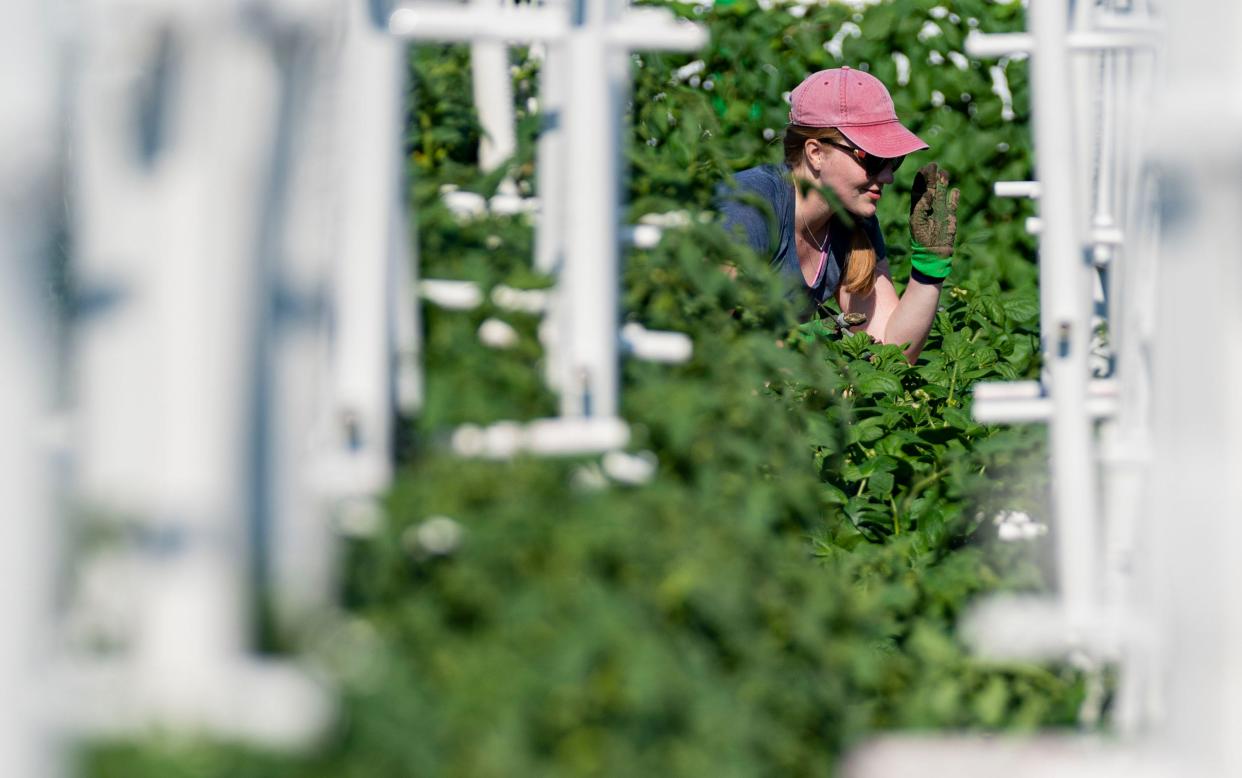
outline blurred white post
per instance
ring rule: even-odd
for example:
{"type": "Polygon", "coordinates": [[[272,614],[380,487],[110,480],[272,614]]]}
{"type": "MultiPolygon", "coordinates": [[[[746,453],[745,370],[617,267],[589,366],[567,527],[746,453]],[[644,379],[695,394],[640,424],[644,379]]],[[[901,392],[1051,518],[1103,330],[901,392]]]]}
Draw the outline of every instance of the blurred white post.
{"type": "Polygon", "coordinates": [[[269,608],[270,624],[287,634],[333,601],[334,543],[325,496],[317,487],[332,387],[327,379],[330,341],[332,278],[338,238],[339,189],[335,164],[339,153],[335,119],[343,87],[333,77],[339,70],[339,20],[322,2],[302,7],[303,12],[316,8],[318,13],[282,21],[281,41],[271,46],[281,79],[282,108],[273,150],[273,163],[259,256],[261,270],[260,329],[252,368],[256,385],[255,459],[254,554],[257,570],[255,583],[269,608]]]}
{"type": "MultiPolygon", "coordinates": [[[[1102,594],[1118,649],[1119,678],[1113,717],[1116,732],[1136,735],[1159,714],[1150,610],[1152,588],[1150,533],[1141,531],[1142,515],[1151,503],[1152,352],[1157,326],[1160,228],[1158,214],[1158,181],[1147,161],[1163,140],[1151,135],[1152,125],[1144,119],[1164,87],[1160,71],[1165,56],[1162,45],[1104,53],[1108,67],[1105,97],[1110,101],[1111,122],[1107,132],[1115,145],[1100,173],[1098,185],[1108,201],[1097,201],[1093,229],[1118,229],[1122,235],[1120,246],[1094,246],[1095,263],[1106,267],[1108,286],[1108,336],[1114,377],[1120,389],[1116,415],[1099,429],[1103,508],[1103,569],[1102,594]]],[[[1152,18],[1145,5],[1114,0],[1115,18],[1130,18],[1138,24],[1151,25],[1152,18]]]]}
{"type": "MultiPolygon", "coordinates": [[[[475,106],[483,133],[479,148],[479,167],[484,173],[493,171],[512,157],[516,150],[516,140],[512,85],[508,55],[508,45],[503,41],[488,40],[471,43],[471,68],[475,106]]],[[[505,0],[472,0],[472,5],[481,11],[498,8],[505,0]]]]}
{"type": "Polygon", "coordinates": [[[564,250],[564,224],[566,220],[565,177],[566,162],[565,135],[567,72],[565,60],[565,47],[562,41],[550,41],[543,45],[544,52],[539,81],[539,106],[542,119],[537,149],[537,189],[540,205],[536,234],[535,269],[549,275],[555,275],[563,262],[564,250]]]}
{"type": "Polygon", "coordinates": [[[94,731],[130,732],[151,725],[185,727],[274,743],[304,742],[324,727],[327,705],[317,686],[289,665],[259,660],[251,652],[251,558],[262,457],[254,442],[261,429],[259,372],[255,365],[263,335],[264,261],[287,94],[272,42],[287,6],[272,5],[266,17],[242,6],[137,0],[94,0],[81,4],[82,45],[76,120],[77,271],[85,303],[76,328],[77,497],[91,514],[115,521],[136,575],[127,643],[113,659],[81,655],[69,670],[75,694],[64,715],[94,731]]]}
{"type": "Polygon", "coordinates": [[[1242,311],[1237,304],[1242,268],[1234,259],[1242,234],[1242,152],[1236,142],[1242,130],[1242,51],[1234,44],[1242,29],[1242,7],[1217,0],[1193,0],[1168,18],[1167,74],[1150,90],[1150,62],[1134,57],[1127,65],[1133,79],[1118,106],[1121,125],[1144,117],[1145,131],[1131,131],[1112,161],[1122,165],[1132,152],[1144,163],[1118,172],[1128,202],[1115,204],[1126,219],[1112,328],[1117,338],[1119,397],[1107,444],[1110,530],[1132,532],[1134,547],[1119,546],[1128,568],[1123,592],[1110,593],[1121,646],[1120,724],[1102,741],[1048,735],[1035,739],[892,740],[861,751],[846,774],[857,776],[904,775],[930,763],[955,776],[1137,776],[1225,778],[1242,774],[1242,596],[1242,532],[1237,519],[1242,497],[1242,423],[1242,366],[1236,358],[1242,335],[1242,311]]]}
{"type": "Polygon", "coordinates": [[[609,0],[585,0],[570,6],[570,30],[566,44],[567,104],[573,108],[565,113],[567,158],[573,163],[564,180],[566,204],[572,204],[572,213],[565,223],[565,248],[568,260],[563,267],[556,294],[559,311],[557,340],[564,345],[560,358],[561,416],[610,418],[617,414],[618,369],[617,354],[618,307],[618,264],[619,112],[614,93],[616,86],[608,74],[609,51],[605,34],[611,17],[609,0]]]}
{"type": "Polygon", "coordinates": [[[53,10],[45,0],[10,1],[0,33],[0,130],[0,246],[0,414],[0,592],[0,621],[5,631],[0,650],[0,775],[28,778],[51,778],[61,772],[58,737],[52,719],[50,667],[57,520],[52,497],[49,450],[41,435],[51,409],[53,352],[48,286],[53,215],[59,207],[62,85],[53,10]]]}
{"type": "Polygon", "coordinates": [[[397,387],[402,386],[405,406],[416,403],[418,378],[409,374],[411,351],[418,351],[412,321],[398,310],[405,305],[414,305],[410,273],[402,272],[408,260],[403,199],[404,164],[401,146],[405,75],[404,46],[366,18],[364,1],[347,2],[348,20],[341,62],[341,102],[339,106],[340,157],[337,161],[344,191],[340,203],[342,234],[336,277],[336,326],[333,361],[336,401],[331,491],[342,497],[373,497],[387,485],[391,476],[397,387]],[[398,356],[397,344],[405,350],[398,356]]]}
{"type": "Polygon", "coordinates": [[[138,12],[110,0],[84,4],[81,86],[78,116],[78,267],[84,296],[105,301],[81,320],[78,357],[80,482],[85,503],[100,513],[132,517],[143,577],[134,608],[137,618],[134,652],[141,671],[132,679],[138,694],[160,711],[189,710],[221,685],[217,670],[244,651],[247,507],[249,496],[249,352],[255,340],[258,259],[253,241],[261,232],[270,143],[280,103],[274,65],[258,41],[215,31],[229,22],[207,9],[180,19],[172,7],[150,1],[138,12]],[[132,124],[132,93],[146,98],[145,136],[132,124]]]}
{"type": "MultiPolygon", "coordinates": [[[[539,91],[541,125],[537,148],[537,193],[540,203],[535,239],[534,269],[547,275],[558,276],[564,263],[566,228],[568,222],[566,132],[568,75],[565,42],[549,41],[542,47],[545,52],[540,72],[539,91]]],[[[546,383],[559,395],[562,389],[561,380],[563,374],[561,354],[555,346],[559,333],[558,306],[554,304],[547,309],[540,331],[544,349],[544,371],[546,383]]]]}
{"type": "Polygon", "coordinates": [[[1159,282],[1161,326],[1156,329],[1152,363],[1153,399],[1154,500],[1145,514],[1143,532],[1151,534],[1158,564],[1154,590],[1164,668],[1167,720],[1159,740],[1182,761],[1180,774],[1218,778],[1242,775],[1242,603],[1242,402],[1242,361],[1238,360],[1242,333],[1242,268],[1237,255],[1242,236],[1242,153],[1237,141],[1242,134],[1242,51],[1236,43],[1242,34],[1242,7],[1233,2],[1198,0],[1181,4],[1167,18],[1170,34],[1169,80],[1152,107],[1163,216],[1159,282]],[[1185,312],[1192,317],[1183,327],[1173,322],[1185,312]]]}
{"type": "Polygon", "coordinates": [[[258,508],[264,584],[269,585],[277,624],[283,629],[319,617],[334,599],[337,528],[332,521],[343,513],[375,515],[373,501],[389,482],[395,408],[413,409],[419,400],[418,346],[407,264],[401,147],[404,69],[401,45],[377,30],[365,3],[317,0],[286,6],[272,48],[281,70],[283,105],[262,253],[266,267],[263,354],[255,365],[260,395],[261,502],[258,508]]]}

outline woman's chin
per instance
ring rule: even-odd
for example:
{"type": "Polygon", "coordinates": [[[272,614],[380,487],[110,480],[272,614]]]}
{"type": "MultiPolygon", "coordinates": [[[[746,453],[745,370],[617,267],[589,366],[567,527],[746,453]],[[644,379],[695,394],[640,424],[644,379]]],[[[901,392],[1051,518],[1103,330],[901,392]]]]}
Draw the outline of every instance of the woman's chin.
{"type": "Polygon", "coordinates": [[[875,215],[877,211],[877,204],[869,200],[861,203],[847,209],[852,215],[861,218],[869,218],[875,215]]]}

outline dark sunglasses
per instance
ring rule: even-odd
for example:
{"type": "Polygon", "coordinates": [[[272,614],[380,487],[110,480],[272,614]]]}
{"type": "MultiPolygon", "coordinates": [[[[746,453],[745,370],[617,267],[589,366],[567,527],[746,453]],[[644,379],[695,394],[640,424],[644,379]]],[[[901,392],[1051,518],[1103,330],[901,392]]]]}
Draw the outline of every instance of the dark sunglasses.
{"type": "Polygon", "coordinates": [[[905,155],[891,158],[880,157],[869,154],[862,149],[855,146],[847,145],[824,139],[819,141],[851,153],[855,160],[863,167],[869,178],[876,178],[886,167],[891,165],[891,169],[895,173],[905,159],[905,155]]]}

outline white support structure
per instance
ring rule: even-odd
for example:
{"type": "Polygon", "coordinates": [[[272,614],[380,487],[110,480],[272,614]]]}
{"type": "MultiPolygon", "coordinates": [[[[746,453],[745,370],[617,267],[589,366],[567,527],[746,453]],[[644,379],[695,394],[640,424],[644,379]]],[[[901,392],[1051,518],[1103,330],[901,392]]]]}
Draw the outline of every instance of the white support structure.
{"type": "MultiPolygon", "coordinates": [[[[1105,536],[1095,557],[1097,617],[1082,630],[1059,600],[992,599],[965,625],[970,639],[988,655],[1038,660],[1085,648],[1114,663],[1119,678],[1111,730],[1107,739],[1047,734],[1033,738],[897,737],[876,742],[855,753],[844,773],[855,778],[909,774],[934,764],[937,772],[970,778],[1002,774],[1043,778],[1128,776],[1224,778],[1242,774],[1242,742],[1235,736],[1242,719],[1242,551],[1236,512],[1242,498],[1242,412],[1238,408],[1242,371],[1233,355],[1242,336],[1242,316],[1236,303],[1242,272],[1231,257],[1242,235],[1242,153],[1235,142],[1242,128],[1242,54],[1234,43],[1242,30],[1242,10],[1233,3],[1193,0],[1165,19],[1168,40],[1154,59],[1149,44],[1155,27],[1146,2],[1115,3],[1079,11],[1078,25],[1100,23],[1143,33],[1143,48],[1109,47],[1076,77],[1092,79],[1098,94],[1086,103],[1047,105],[1035,95],[1035,126],[1044,125],[1047,111],[1099,123],[1094,164],[1079,160],[1076,186],[1091,198],[1082,205],[1098,230],[1118,229],[1124,238],[1104,248],[1117,254],[1101,263],[1101,243],[1083,239],[1077,248],[1110,269],[1110,338],[1117,365],[1107,384],[1087,382],[1087,407],[1107,388],[1111,407],[1099,424],[1099,457],[1086,465],[1101,472],[1102,509],[1094,516],[1105,536]]],[[[1018,419],[1059,389],[1055,374],[1048,385],[986,385],[976,394],[976,415],[1018,419]]],[[[1044,243],[1057,235],[1051,201],[1064,195],[1040,164],[1044,243]]],[[[1062,407],[1054,405],[1026,416],[1061,423],[1062,407]]],[[[1030,2],[1033,25],[1054,4],[1030,2]]],[[[1040,40],[1031,52],[1035,63],[1050,50],[1040,40]]],[[[1046,274],[1040,282],[1044,298],[1053,292],[1046,274]]],[[[1062,472],[1054,443],[1053,473],[1062,472]]]]}
{"type": "Polygon", "coordinates": [[[53,7],[43,0],[19,0],[6,6],[5,23],[0,26],[0,101],[6,108],[0,115],[0,171],[0,376],[0,555],[0,621],[6,633],[0,645],[0,775],[51,778],[63,773],[56,723],[51,719],[50,661],[57,544],[51,457],[45,435],[53,397],[54,340],[48,294],[56,210],[60,201],[62,118],[58,109],[64,87],[53,7]]]}
{"type": "Polygon", "coordinates": [[[312,481],[317,463],[313,436],[319,421],[329,414],[329,385],[323,374],[329,356],[326,332],[337,229],[330,215],[334,213],[332,154],[337,135],[332,122],[336,98],[331,76],[338,63],[327,31],[334,29],[336,20],[323,13],[286,26],[284,44],[271,46],[280,72],[282,109],[276,136],[269,141],[272,157],[261,242],[257,247],[259,278],[256,354],[248,372],[255,383],[253,408],[253,494],[250,519],[254,586],[268,598],[272,615],[285,627],[317,610],[328,598],[333,586],[332,544],[323,496],[305,485],[312,481]]]}
{"type": "MultiPolygon", "coordinates": [[[[1050,426],[1052,478],[1060,601],[1069,612],[1051,617],[1045,628],[1088,634],[1099,620],[1120,607],[1120,585],[1114,570],[1123,565],[1131,533],[1110,507],[1107,520],[1101,521],[1101,508],[1119,496],[1114,475],[1133,473],[1143,425],[1145,378],[1134,366],[1144,358],[1139,334],[1131,330],[1135,316],[1154,307],[1154,297],[1133,283],[1133,267],[1148,249],[1135,238],[1151,238],[1152,202],[1135,192],[1143,141],[1136,109],[1153,88],[1152,64],[1161,39],[1145,7],[1128,4],[1111,9],[1079,3],[1039,2],[1028,10],[1029,35],[970,35],[966,50],[977,56],[1031,53],[1034,125],[1038,181],[995,183],[996,195],[1038,198],[1040,218],[1028,220],[1028,230],[1040,238],[1041,327],[1046,372],[1038,385],[983,384],[976,388],[974,410],[977,419],[995,423],[1047,422],[1050,426]],[[1107,347],[1097,330],[1109,325],[1107,347]],[[1118,279],[1131,279],[1131,288],[1121,289],[1118,279]],[[1091,376],[1114,376],[1104,384],[1091,376]],[[1129,449],[1119,456],[1118,441],[1129,449]]],[[[1059,636],[1047,645],[1073,646],[1073,636],[1059,636]]]]}
{"type": "MultiPolygon", "coordinates": [[[[454,436],[456,450],[466,455],[508,457],[520,452],[578,454],[603,452],[623,446],[628,438],[618,414],[618,359],[624,341],[632,354],[670,361],[688,357],[684,336],[629,330],[629,338],[618,332],[619,224],[621,105],[628,88],[628,52],[634,48],[692,50],[707,43],[702,28],[677,20],[664,9],[631,9],[613,0],[591,0],[574,4],[512,7],[482,13],[478,6],[406,0],[390,13],[388,30],[410,40],[521,41],[541,43],[546,53],[542,81],[546,126],[539,150],[540,195],[544,202],[538,230],[535,266],[557,277],[541,329],[547,361],[549,385],[561,396],[560,417],[520,426],[505,422],[488,431],[467,427],[454,436]]],[[[465,286],[424,281],[422,291],[459,307],[476,305],[482,294],[465,286]]]]}
{"type": "Polygon", "coordinates": [[[0,654],[0,774],[44,777],[56,771],[55,739],[76,734],[130,736],[155,729],[185,731],[279,747],[306,745],[326,729],[333,709],[324,686],[292,658],[265,656],[259,643],[259,607],[271,603],[274,627],[283,631],[332,613],[336,535],[332,516],[373,500],[390,482],[394,413],[416,411],[421,396],[417,318],[402,183],[403,46],[375,28],[365,3],[342,0],[264,0],[248,3],[186,3],[179,0],[91,0],[57,3],[21,1],[3,27],[0,134],[11,153],[0,166],[0,294],[3,439],[0,452],[6,520],[0,615],[17,636],[0,654]],[[67,354],[53,353],[47,254],[56,217],[70,229],[75,299],[64,304],[67,354]],[[62,79],[59,34],[72,54],[62,79]],[[68,192],[58,193],[60,147],[68,192]],[[51,456],[58,457],[57,481],[48,483],[51,456]]]}
{"type": "MultiPolygon", "coordinates": [[[[558,271],[564,252],[564,225],[568,219],[567,203],[564,195],[567,159],[565,153],[565,125],[567,73],[564,63],[564,46],[558,42],[550,42],[542,45],[543,57],[539,81],[539,93],[541,124],[536,156],[537,172],[537,191],[540,201],[540,211],[536,240],[534,266],[537,271],[551,275],[558,271]]],[[[550,383],[555,389],[558,367],[549,359],[547,375],[550,383]]]]}
{"type": "Polygon", "coordinates": [[[1039,181],[999,181],[994,184],[994,194],[999,197],[1010,197],[1038,199],[1041,191],[1039,181]]]}
{"type": "MultiPolygon", "coordinates": [[[[974,389],[975,408],[974,415],[976,420],[985,423],[1025,423],[1046,421],[1055,414],[1052,401],[1044,385],[1037,381],[1014,381],[1010,382],[990,382],[977,384],[974,389]]],[[[1119,390],[1116,381],[1109,379],[1096,379],[1089,382],[1087,389],[1086,408],[1087,415],[1095,421],[1115,416],[1119,390]]]]}
{"type": "MultiPolygon", "coordinates": [[[[1097,499],[1098,495],[1093,417],[1088,405],[1089,357],[1091,342],[1091,269],[1087,248],[1086,190],[1081,174],[1091,159],[1082,139],[1091,127],[1083,128],[1082,87],[1071,64],[1071,50],[1124,44],[1113,35],[1077,32],[1071,37],[1066,3],[1045,1],[1031,4],[1028,12],[1029,36],[971,36],[966,49],[976,56],[1011,54],[1016,51],[1031,52],[1032,104],[1040,212],[1040,241],[1041,329],[1045,367],[1044,399],[1003,398],[1012,421],[1028,421],[1041,417],[1050,425],[1053,513],[1056,519],[1057,571],[1061,599],[1070,630],[1086,630],[1099,613],[1097,499]]],[[[1005,420],[984,394],[976,400],[976,412],[984,419],[1005,420]]],[[[1010,185],[1003,194],[1016,194],[1010,185]]]]}
{"type": "Polygon", "coordinates": [[[344,498],[376,496],[391,481],[394,402],[408,411],[417,408],[421,394],[418,377],[409,370],[419,360],[415,322],[408,319],[414,310],[413,279],[401,192],[404,175],[401,145],[405,80],[404,47],[364,17],[364,2],[350,2],[340,64],[338,116],[340,137],[336,161],[343,188],[340,202],[342,235],[337,257],[335,290],[336,328],[333,339],[332,372],[335,387],[332,429],[332,452],[320,476],[329,480],[323,488],[344,498]],[[404,397],[394,394],[402,386],[404,397]]]}
{"type": "Polygon", "coordinates": [[[420,404],[419,345],[403,186],[402,136],[405,71],[404,47],[376,29],[364,3],[317,0],[292,19],[279,50],[287,117],[275,142],[278,165],[273,174],[266,255],[266,306],[261,340],[265,357],[254,366],[261,385],[260,498],[257,511],[261,584],[270,595],[279,627],[296,627],[332,601],[335,587],[336,521],[340,516],[376,512],[378,498],[391,482],[396,413],[414,413],[420,404]]]}
{"type": "Polygon", "coordinates": [[[1138,557],[1154,571],[1148,586],[1139,592],[1139,612],[1150,610],[1156,618],[1154,663],[1166,671],[1157,692],[1166,715],[1154,733],[1161,745],[1179,756],[1180,774],[1213,778],[1242,775],[1242,741],[1237,736],[1242,720],[1242,540],[1238,519],[1242,496],[1242,413],[1242,369],[1236,355],[1242,336],[1242,314],[1236,302],[1242,279],[1235,252],[1242,233],[1242,152],[1235,142],[1242,130],[1242,53],[1236,43],[1242,32],[1242,8],[1237,3],[1191,0],[1169,13],[1170,45],[1168,80],[1155,99],[1152,154],[1162,219],[1157,271],[1160,310],[1165,317],[1192,310],[1196,319],[1188,328],[1156,327],[1151,342],[1151,500],[1136,531],[1143,544],[1138,557]]]}
{"type": "Polygon", "coordinates": [[[1033,110],[1039,118],[1035,122],[1036,169],[1043,193],[1040,204],[1046,229],[1040,240],[1041,329],[1053,414],[1050,420],[1050,451],[1057,554],[1057,580],[1071,630],[1085,629],[1099,613],[1096,581],[1098,546],[1096,521],[1097,495],[1093,433],[1086,407],[1090,337],[1090,304],[1089,269],[1084,261],[1084,231],[1081,188],[1075,174],[1085,151],[1074,144],[1072,115],[1064,110],[1066,94],[1075,94],[1067,67],[1067,14],[1063,3],[1044,1],[1031,6],[1028,18],[1038,49],[1032,57],[1033,110]]]}
{"type": "MultiPolygon", "coordinates": [[[[484,172],[492,172],[513,156],[517,149],[512,87],[507,44],[501,41],[480,41],[471,44],[471,71],[475,106],[483,133],[478,152],[480,169],[484,172]]],[[[506,0],[472,0],[473,5],[483,12],[499,10],[506,0]]]]}
{"type": "Polygon", "coordinates": [[[618,353],[617,346],[619,266],[618,212],[620,181],[620,84],[609,76],[608,28],[619,17],[612,0],[584,0],[571,6],[570,30],[564,45],[567,75],[565,119],[567,174],[563,182],[566,204],[573,210],[565,225],[565,257],[556,293],[556,346],[559,352],[561,416],[572,418],[615,417],[618,412],[618,353]]]}
{"type": "MultiPolygon", "coordinates": [[[[291,665],[256,656],[251,631],[260,538],[271,532],[269,500],[280,504],[291,492],[274,486],[270,454],[297,448],[272,431],[289,433],[288,416],[270,413],[271,381],[286,381],[309,362],[301,345],[276,356],[273,376],[266,361],[281,345],[274,330],[301,340],[307,329],[272,327],[280,307],[311,289],[326,257],[289,242],[282,230],[310,207],[291,196],[291,181],[305,185],[288,163],[292,131],[310,103],[298,93],[290,47],[332,21],[333,2],[271,3],[258,17],[233,4],[189,4],[156,0],[93,0],[80,6],[80,73],[75,112],[75,264],[83,298],[75,328],[74,496],[90,519],[105,518],[116,533],[114,547],[87,552],[120,559],[129,607],[113,653],[98,657],[82,646],[69,646],[61,681],[73,703],[62,710],[68,725],[96,732],[131,732],[153,726],[205,729],[220,735],[285,745],[307,742],[326,726],[330,708],[320,685],[291,665]]],[[[295,500],[287,514],[308,522],[307,503],[295,500]]],[[[88,578],[93,562],[88,557],[79,571],[88,578]]],[[[291,409],[314,407],[290,397],[291,409]]]]}

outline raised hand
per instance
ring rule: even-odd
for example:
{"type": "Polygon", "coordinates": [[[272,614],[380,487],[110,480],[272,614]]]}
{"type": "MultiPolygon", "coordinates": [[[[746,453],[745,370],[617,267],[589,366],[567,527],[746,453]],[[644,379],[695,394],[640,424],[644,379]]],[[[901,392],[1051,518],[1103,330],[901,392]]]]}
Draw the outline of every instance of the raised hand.
{"type": "Polygon", "coordinates": [[[952,255],[957,225],[957,209],[960,192],[956,189],[949,190],[949,175],[934,162],[924,165],[916,174],[911,197],[911,207],[909,221],[911,237],[927,251],[939,257],[948,258],[952,255]]]}

